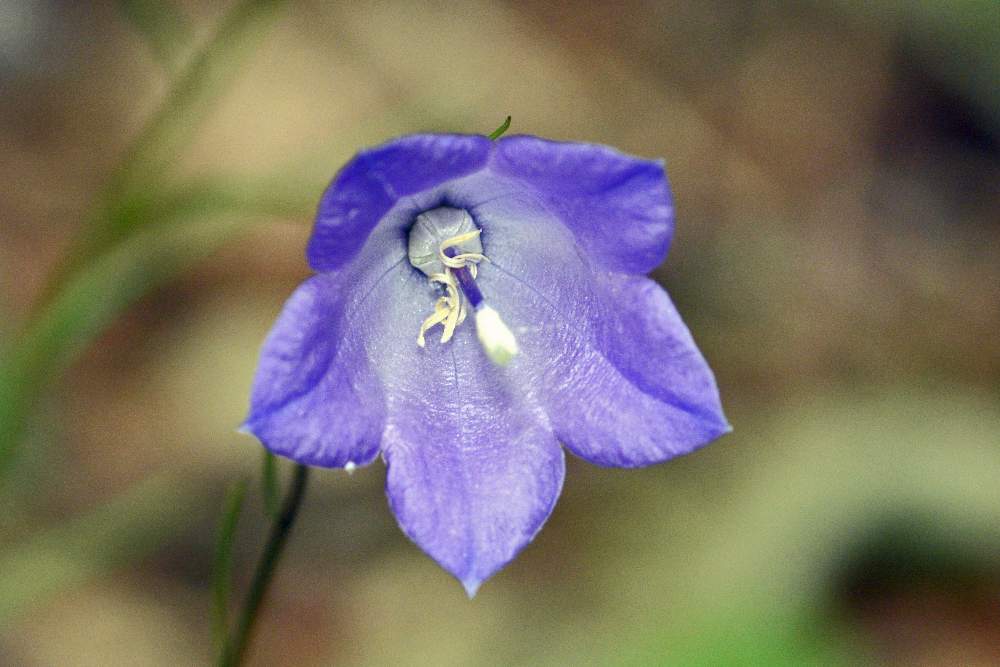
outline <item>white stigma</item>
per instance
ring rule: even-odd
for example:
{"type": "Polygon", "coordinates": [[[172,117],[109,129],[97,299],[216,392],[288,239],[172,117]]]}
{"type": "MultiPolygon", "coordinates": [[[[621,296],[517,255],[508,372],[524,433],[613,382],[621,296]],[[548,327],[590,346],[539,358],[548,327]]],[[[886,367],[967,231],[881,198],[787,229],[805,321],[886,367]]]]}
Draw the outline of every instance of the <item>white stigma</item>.
{"type": "Polygon", "coordinates": [[[506,366],[519,351],[516,338],[495,310],[484,303],[475,313],[475,320],[478,338],[490,360],[500,366],[506,366]]]}

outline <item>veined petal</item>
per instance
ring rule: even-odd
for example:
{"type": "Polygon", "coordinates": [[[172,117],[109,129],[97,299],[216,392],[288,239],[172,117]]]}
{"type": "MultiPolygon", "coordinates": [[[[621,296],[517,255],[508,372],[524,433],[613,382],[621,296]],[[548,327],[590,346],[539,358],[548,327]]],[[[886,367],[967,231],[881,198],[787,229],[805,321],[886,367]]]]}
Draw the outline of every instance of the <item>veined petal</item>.
{"type": "Polygon", "coordinates": [[[714,376],[666,291],[654,281],[644,277],[608,273],[602,281],[607,307],[615,313],[613,339],[631,341],[630,345],[610,345],[607,351],[608,359],[642,391],[677,406],[686,406],[690,413],[703,415],[707,421],[716,421],[721,426],[727,426],[714,376]]]}
{"type": "Polygon", "coordinates": [[[342,169],[327,189],[320,202],[313,231],[306,252],[310,266],[317,271],[329,271],[339,268],[355,256],[383,217],[401,197],[426,191],[446,182],[476,171],[486,163],[492,144],[485,136],[429,134],[404,137],[359,153],[342,169]]]}
{"type": "Polygon", "coordinates": [[[482,266],[478,280],[483,293],[514,330],[521,348],[521,363],[515,367],[523,386],[533,387],[558,439],[577,455],[600,465],[631,467],[660,462],[691,451],[729,431],[712,374],[664,290],[648,279],[605,271],[593,266],[586,255],[575,251],[545,211],[508,197],[481,207],[484,249],[491,262],[482,266]],[[529,226],[531,236],[510,233],[515,225],[529,226]]]}
{"type": "Polygon", "coordinates": [[[407,334],[396,343],[413,347],[387,360],[385,379],[389,410],[383,445],[387,466],[387,495],[402,530],[439,564],[463,583],[470,595],[532,540],[555,506],[564,479],[564,456],[541,409],[527,397],[512,375],[490,363],[470,326],[460,327],[451,341],[443,346],[435,338],[421,351],[413,346],[413,334],[420,315],[419,309],[425,288],[418,278],[412,279],[412,297],[398,301],[397,315],[407,334]]]}
{"type": "Polygon", "coordinates": [[[572,452],[593,463],[606,466],[635,467],[661,462],[697,449],[732,430],[723,414],[715,378],[665,291],[650,279],[610,274],[604,278],[606,314],[614,324],[605,350],[596,345],[588,346],[577,336],[578,354],[576,371],[568,373],[549,369],[550,387],[548,410],[558,437],[572,452]]]}
{"type": "MultiPolygon", "coordinates": [[[[367,267],[316,276],[306,281],[293,293],[264,344],[252,391],[250,413],[242,429],[255,435],[273,452],[307,464],[326,467],[368,464],[378,455],[385,416],[385,402],[381,384],[369,361],[367,332],[381,329],[379,292],[385,290],[386,268],[367,267]],[[375,329],[358,327],[364,323],[375,329]]],[[[400,258],[392,267],[398,267],[404,260],[400,258]]]]}
{"type": "Polygon", "coordinates": [[[671,196],[662,161],[645,160],[624,154],[610,147],[590,144],[556,142],[529,136],[511,136],[498,140],[490,168],[495,174],[516,178],[536,193],[562,222],[570,228],[582,248],[605,269],[643,275],[658,266],[666,257],[673,231],[673,209],[671,196]]]}

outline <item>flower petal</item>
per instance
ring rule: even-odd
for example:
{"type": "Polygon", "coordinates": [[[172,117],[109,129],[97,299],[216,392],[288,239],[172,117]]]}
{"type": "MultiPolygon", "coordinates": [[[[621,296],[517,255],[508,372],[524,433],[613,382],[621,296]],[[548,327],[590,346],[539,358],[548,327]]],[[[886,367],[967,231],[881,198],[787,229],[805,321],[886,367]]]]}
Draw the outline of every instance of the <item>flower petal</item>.
{"type": "MultiPolygon", "coordinates": [[[[339,467],[348,464],[363,465],[371,462],[378,453],[385,416],[385,404],[381,384],[369,361],[366,336],[358,334],[357,323],[373,321],[380,314],[378,292],[385,290],[385,277],[391,274],[385,268],[363,267],[363,269],[318,275],[304,282],[290,298],[264,344],[251,396],[251,410],[242,429],[255,435],[273,452],[307,464],[326,467],[339,467]]],[[[391,267],[399,267],[404,260],[400,257],[391,267]]]]}
{"type": "Polygon", "coordinates": [[[598,465],[630,467],[660,462],[691,451],[730,430],[722,412],[714,377],[664,290],[647,278],[603,271],[592,266],[587,256],[578,253],[546,212],[515,198],[504,198],[479,207],[476,218],[482,223],[484,248],[491,261],[482,265],[478,281],[483,294],[516,333],[522,352],[515,369],[525,387],[536,387],[538,401],[544,406],[556,436],[574,453],[598,465]],[[531,228],[530,236],[514,232],[517,225],[531,228]]]}
{"type": "Polygon", "coordinates": [[[714,376],[666,292],[653,281],[642,277],[608,274],[602,282],[605,287],[604,299],[614,325],[602,356],[608,361],[604,364],[598,355],[588,352],[592,365],[586,377],[568,378],[562,387],[577,396],[577,408],[565,411],[558,402],[559,414],[554,426],[559,437],[577,455],[599,465],[630,467],[660,462],[692,451],[729,432],[731,428],[723,413],[714,376]]]}
{"type": "MultiPolygon", "coordinates": [[[[386,377],[389,412],[384,437],[384,456],[388,466],[386,495],[403,531],[444,568],[462,582],[471,596],[483,581],[497,571],[531,541],[553,509],[561,489],[565,468],[563,451],[548,427],[546,416],[513,381],[512,376],[488,362],[469,322],[460,327],[447,345],[431,339],[424,350],[417,350],[413,342],[414,326],[399,343],[413,346],[411,353],[398,355],[387,364],[395,367],[386,377]]],[[[419,323],[419,319],[403,324],[412,317],[400,317],[401,327],[419,323]]],[[[399,314],[412,306],[400,303],[399,314]]]]}
{"type": "Polygon", "coordinates": [[[613,345],[608,348],[607,355],[619,370],[644,392],[675,405],[684,406],[689,413],[702,415],[707,421],[727,426],[714,376],[667,293],[659,284],[645,277],[610,274],[602,281],[610,308],[616,311],[614,338],[632,343],[628,345],[613,345]]]}
{"type": "Polygon", "coordinates": [[[352,258],[364,244],[372,230],[401,197],[421,192],[480,169],[488,159],[491,143],[486,137],[475,135],[442,135],[407,136],[359,153],[341,170],[324,194],[320,202],[314,227],[307,250],[309,265],[317,271],[327,271],[339,268],[352,258]]]}
{"type": "Polygon", "coordinates": [[[555,142],[528,136],[511,136],[498,141],[491,169],[495,174],[515,177],[532,188],[558,218],[571,229],[581,247],[604,268],[627,273],[646,274],[665,260],[673,231],[673,211],[672,200],[662,161],[639,159],[601,145],[555,142]]]}

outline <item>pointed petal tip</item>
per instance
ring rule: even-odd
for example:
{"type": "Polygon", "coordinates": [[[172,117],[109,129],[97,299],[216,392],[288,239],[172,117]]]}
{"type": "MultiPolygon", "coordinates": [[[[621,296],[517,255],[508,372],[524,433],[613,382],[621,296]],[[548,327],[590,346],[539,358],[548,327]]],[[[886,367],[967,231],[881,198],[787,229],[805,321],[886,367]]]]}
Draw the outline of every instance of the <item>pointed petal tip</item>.
{"type": "Polygon", "coordinates": [[[711,437],[706,443],[707,444],[713,441],[734,432],[734,427],[724,413],[719,409],[713,422],[715,422],[711,437]]]}
{"type": "Polygon", "coordinates": [[[479,588],[483,582],[483,580],[472,578],[467,578],[469,579],[460,580],[470,600],[474,598],[479,588]]]}
{"type": "Polygon", "coordinates": [[[690,450],[692,452],[699,450],[711,444],[733,432],[733,427],[726,417],[720,414],[719,417],[711,427],[706,430],[705,435],[702,440],[694,445],[690,450]]]}

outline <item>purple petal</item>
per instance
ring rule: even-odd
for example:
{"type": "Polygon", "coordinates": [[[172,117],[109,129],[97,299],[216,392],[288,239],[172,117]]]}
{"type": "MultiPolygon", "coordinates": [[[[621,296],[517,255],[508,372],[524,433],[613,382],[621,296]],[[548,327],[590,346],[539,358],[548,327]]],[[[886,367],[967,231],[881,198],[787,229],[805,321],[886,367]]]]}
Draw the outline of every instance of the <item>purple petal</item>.
{"type": "Polygon", "coordinates": [[[484,248],[491,261],[481,266],[479,282],[483,293],[516,333],[523,353],[514,368],[524,386],[537,388],[537,400],[543,405],[557,437],[574,453],[598,465],[633,467],[659,462],[690,451],[729,431],[712,374],[665,292],[648,279],[595,269],[585,257],[573,250],[546,212],[509,197],[481,206],[477,214],[483,225],[484,248]],[[513,231],[519,224],[531,227],[531,237],[513,231]]]}
{"type": "MultiPolygon", "coordinates": [[[[264,345],[251,396],[251,410],[242,429],[255,435],[273,452],[307,464],[326,467],[368,464],[378,455],[385,416],[385,404],[381,384],[369,360],[365,335],[359,335],[359,324],[366,323],[375,330],[389,325],[381,320],[380,300],[388,289],[385,267],[364,267],[314,277],[302,284],[288,301],[264,345]]],[[[405,260],[399,258],[388,266],[399,267],[405,260]]]]}
{"type": "Polygon", "coordinates": [[[445,182],[476,171],[487,162],[492,143],[485,137],[473,135],[414,135],[395,140],[358,154],[340,172],[325,192],[320,202],[315,225],[308,245],[307,256],[310,266],[319,272],[337,269],[355,256],[381,219],[402,197],[428,190],[445,182]]]}
{"type": "Polygon", "coordinates": [[[673,231],[673,210],[671,197],[662,162],[636,158],[602,145],[555,142],[528,136],[512,136],[498,141],[491,169],[495,174],[515,177],[534,190],[556,216],[571,229],[581,247],[604,268],[627,273],[646,274],[665,260],[673,231]]]}
{"type": "Polygon", "coordinates": [[[661,287],[647,278],[610,274],[604,276],[606,314],[614,328],[605,332],[607,345],[581,349],[580,363],[588,368],[586,373],[573,375],[549,373],[552,378],[558,377],[549,410],[558,437],[572,452],[597,465],[632,467],[661,462],[697,449],[731,430],[722,410],[715,378],[669,298],[661,287]],[[558,397],[572,395],[575,399],[571,405],[564,405],[558,397]]]}
{"type": "Polygon", "coordinates": [[[480,584],[513,558],[537,533],[557,502],[564,476],[563,451],[547,426],[545,415],[510,374],[488,362],[476,338],[471,321],[459,327],[453,339],[443,346],[432,336],[422,351],[414,343],[417,325],[433,304],[421,279],[413,277],[408,295],[395,306],[401,334],[394,346],[410,346],[386,361],[385,377],[389,413],[384,439],[384,456],[388,465],[387,495],[402,530],[438,563],[462,582],[471,596],[480,584]]]}
{"type": "Polygon", "coordinates": [[[700,414],[708,421],[718,422],[720,426],[729,426],[722,416],[722,408],[714,376],[666,291],[655,282],[645,277],[610,274],[602,281],[608,306],[616,311],[614,338],[629,341],[633,344],[608,346],[608,357],[622,373],[644,392],[677,406],[685,406],[690,414],[700,414]]]}

